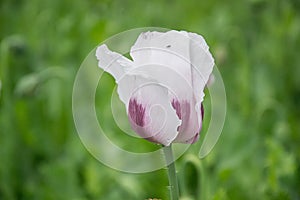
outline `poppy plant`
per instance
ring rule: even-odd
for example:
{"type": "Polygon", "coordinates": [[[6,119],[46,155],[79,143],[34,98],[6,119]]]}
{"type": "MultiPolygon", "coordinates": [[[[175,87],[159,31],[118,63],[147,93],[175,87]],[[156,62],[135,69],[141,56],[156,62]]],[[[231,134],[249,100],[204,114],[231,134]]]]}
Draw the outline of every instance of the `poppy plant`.
{"type": "Polygon", "coordinates": [[[214,60],[203,37],[197,34],[188,32],[171,30],[167,32],[147,32],[141,33],[135,43],[131,48],[130,53],[131,59],[112,51],[104,44],[98,47],[96,51],[96,55],[99,67],[106,71],[114,77],[118,86],[118,93],[121,100],[125,105],[130,124],[133,130],[142,137],[152,142],[168,146],[172,143],[193,143],[198,140],[202,125],[203,115],[203,108],[202,103],[204,95],[204,89],[208,81],[214,65],[214,60]]]}
{"type": "Polygon", "coordinates": [[[96,51],[96,55],[99,67],[111,74],[115,79],[118,86],[118,93],[121,101],[125,104],[129,121],[133,130],[142,137],[154,143],[162,144],[167,166],[170,186],[170,194],[172,200],[178,200],[179,194],[178,185],[171,143],[193,143],[197,141],[201,130],[204,110],[202,104],[204,96],[204,89],[208,82],[214,65],[214,60],[203,37],[197,34],[184,31],[176,31],[172,30],[167,32],[149,32],[141,33],[135,43],[130,50],[130,59],[108,49],[108,47],[104,44],[98,47],[96,51]]]}

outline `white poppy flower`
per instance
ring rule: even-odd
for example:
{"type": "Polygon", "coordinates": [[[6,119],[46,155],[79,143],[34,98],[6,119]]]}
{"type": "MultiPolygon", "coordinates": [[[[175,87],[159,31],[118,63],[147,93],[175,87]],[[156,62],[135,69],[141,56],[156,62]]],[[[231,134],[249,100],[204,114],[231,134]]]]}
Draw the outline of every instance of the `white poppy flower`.
{"type": "Polygon", "coordinates": [[[181,143],[193,143],[198,140],[203,118],[203,110],[202,103],[204,95],[204,89],[210,77],[214,64],[214,60],[204,39],[198,34],[172,30],[164,33],[160,32],[145,32],[140,35],[130,51],[131,60],[115,52],[110,51],[105,44],[98,47],[96,53],[99,67],[111,74],[115,79],[118,86],[118,93],[121,100],[125,105],[131,126],[136,133],[147,140],[167,146],[174,142],[181,143]]]}

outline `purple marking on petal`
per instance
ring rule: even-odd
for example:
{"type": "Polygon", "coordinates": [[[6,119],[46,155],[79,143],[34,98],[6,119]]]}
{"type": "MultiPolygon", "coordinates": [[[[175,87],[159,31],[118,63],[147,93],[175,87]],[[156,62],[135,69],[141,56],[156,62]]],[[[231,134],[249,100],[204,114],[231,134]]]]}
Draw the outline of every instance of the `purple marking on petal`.
{"type": "Polygon", "coordinates": [[[172,101],[172,106],[176,111],[176,113],[180,120],[181,118],[182,120],[181,115],[181,107],[179,101],[178,101],[174,99],[172,101]]]}
{"type": "Polygon", "coordinates": [[[176,110],[176,113],[179,118],[179,119],[184,120],[188,120],[190,116],[190,103],[188,101],[184,100],[180,102],[177,100],[173,99],[171,103],[173,108],[176,110]]]}
{"type": "Polygon", "coordinates": [[[142,104],[138,103],[136,99],[130,99],[129,103],[128,112],[130,117],[132,121],[136,123],[136,125],[143,127],[145,124],[145,108],[142,104]]]}
{"type": "Polygon", "coordinates": [[[178,127],[178,131],[180,132],[186,128],[188,124],[188,122],[190,118],[190,103],[188,101],[184,100],[180,102],[177,100],[173,99],[172,101],[172,105],[173,107],[176,111],[176,113],[179,119],[183,121],[182,122],[180,126],[178,127]]]}
{"type": "Polygon", "coordinates": [[[190,102],[186,100],[182,100],[178,101],[177,99],[173,99],[171,102],[172,105],[175,110],[177,115],[182,121],[181,125],[177,129],[179,133],[175,141],[181,143],[190,143],[190,144],[194,143],[199,139],[201,127],[202,127],[202,122],[204,114],[204,108],[202,104],[201,103],[200,112],[201,118],[199,117],[201,120],[201,124],[198,124],[198,118],[196,115],[197,113],[191,110],[191,104],[190,102]],[[192,138],[187,139],[188,134],[192,138]]]}

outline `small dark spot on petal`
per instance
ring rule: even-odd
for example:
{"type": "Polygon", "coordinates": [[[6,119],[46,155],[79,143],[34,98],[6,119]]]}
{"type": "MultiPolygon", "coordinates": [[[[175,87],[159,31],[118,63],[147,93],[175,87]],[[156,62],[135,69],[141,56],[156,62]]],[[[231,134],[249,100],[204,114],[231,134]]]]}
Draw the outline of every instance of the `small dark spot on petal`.
{"type": "Polygon", "coordinates": [[[172,45],[167,45],[166,48],[170,48],[171,46],[172,45]]]}

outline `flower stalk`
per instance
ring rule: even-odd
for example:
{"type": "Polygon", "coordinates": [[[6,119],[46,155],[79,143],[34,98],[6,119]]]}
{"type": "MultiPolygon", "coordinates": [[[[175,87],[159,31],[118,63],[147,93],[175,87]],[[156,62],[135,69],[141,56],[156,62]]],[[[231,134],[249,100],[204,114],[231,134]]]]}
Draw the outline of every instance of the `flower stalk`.
{"type": "Polygon", "coordinates": [[[164,153],[167,166],[168,175],[169,183],[169,188],[170,192],[171,200],[178,200],[179,198],[179,193],[177,177],[176,172],[174,159],[172,149],[172,143],[171,145],[163,147],[163,151],[164,153]]]}

